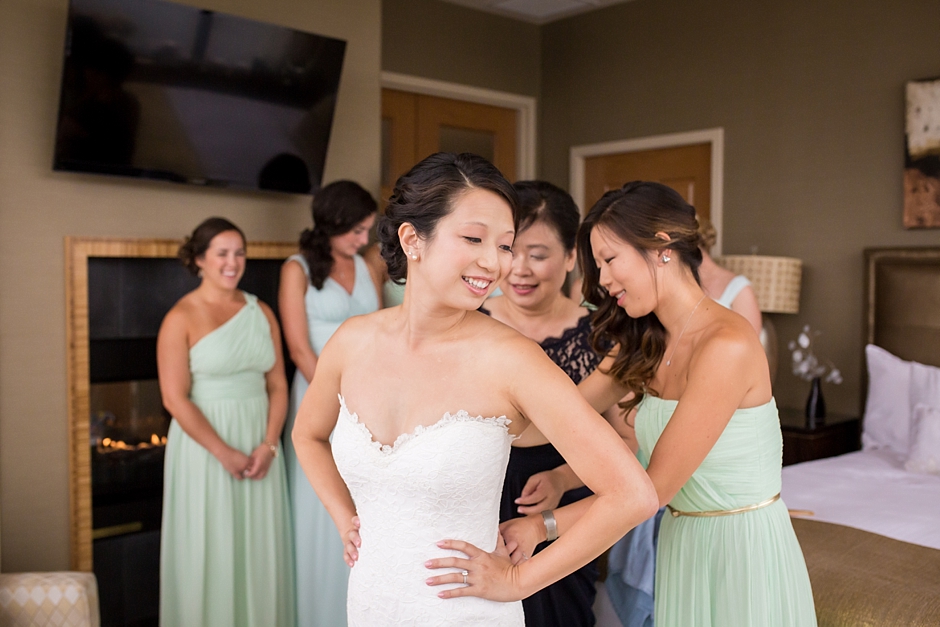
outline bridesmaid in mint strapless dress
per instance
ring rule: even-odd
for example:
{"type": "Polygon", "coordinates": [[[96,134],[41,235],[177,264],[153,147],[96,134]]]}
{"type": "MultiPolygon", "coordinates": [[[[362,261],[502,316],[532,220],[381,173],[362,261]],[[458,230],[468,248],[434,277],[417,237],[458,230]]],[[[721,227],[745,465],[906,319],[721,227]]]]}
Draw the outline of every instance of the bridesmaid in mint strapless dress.
{"type": "MultiPolygon", "coordinates": [[[[671,501],[661,522],[655,586],[655,619],[657,625],[811,626],[816,624],[811,589],[805,563],[784,502],[778,498],[765,507],[732,515],[716,516],[675,516],[673,512],[729,511],[762,503],[779,495],[781,486],[782,439],[776,403],[772,400],[765,405],[737,410],[702,463],[671,501]]],[[[635,426],[644,468],[678,402],[646,395],[638,407],[635,426]]]]}
{"type": "Polygon", "coordinates": [[[276,455],[286,402],[286,384],[273,337],[278,335],[272,313],[253,295],[235,290],[244,266],[243,237],[228,229],[212,238],[210,249],[201,253],[203,284],[185,297],[167,314],[158,338],[158,359],[164,404],[173,415],[166,446],[161,551],[160,624],[169,627],[188,625],[219,627],[267,625],[294,627],[295,614],[288,497],[284,461],[276,455]],[[242,252],[222,261],[215,247],[228,236],[242,252]],[[186,351],[187,337],[200,338],[186,351]],[[217,319],[240,307],[220,325],[217,319]],[[207,319],[217,326],[208,331],[207,319]]]}
{"type": "Polygon", "coordinates": [[[640,458],[666,510],[659,531],[655,574],[654,617],[655,627],[814,627],[816,620],[813,597],[805,562],[784,503],[780,500],[782,439],[767,359],[749,320],[707,298],[697,274],[702,261],[695,210],[678,193],[663,184],[637,181],[606,193],[587,214],[578,236],[578,248],[584,273],[583,294],[597,309],[593,322],[595,340],[605,340],[617,347],[579,387],[595,408],[605,408],[621,397],[628,416],[635,407],[635,426],[640,458]]]}
{"type": "Polygon", "coordinates": [[[343,560],[343,544],[331,519],[301,469],[290,436],[298,408],[308,388],[308,378],[315,369],[317,357],[338,327],[349,317],[375,312],[380,306],[375,279],[363,257],[356,253],[367,241],[368,233],[376,214],[376,204],[367,191],[351,181],[338,181],[322,188],[313,200],[314,229],[306,231],[300,242],[301,253],[291,256],[284,264],[279,298],[285,336],[291,355],[298,367],[292,384],[288,417],[283,439],[292,511],[298,625],[312,627],[341,627],[346,624],[346,593],[350,569],[343,560]],[[313,273],[307,257],[312,257],[315,264],[313,273]]]}

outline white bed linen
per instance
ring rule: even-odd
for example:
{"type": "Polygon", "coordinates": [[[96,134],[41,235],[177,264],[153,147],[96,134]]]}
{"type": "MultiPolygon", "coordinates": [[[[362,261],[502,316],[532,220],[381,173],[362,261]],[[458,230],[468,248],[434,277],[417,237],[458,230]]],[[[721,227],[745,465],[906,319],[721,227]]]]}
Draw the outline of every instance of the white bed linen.
{"type": "Polygon", "coordinates": [[[880,449],[855,452],[835,457],[812,461],[784,467],[782,473],[782,497],[789,509],[811,510],[814,514],[807,519],[844,525],[907,542],[940,549],[940,476],[912,473],[904,470],[904,460],[892,451],[880,449]]]}

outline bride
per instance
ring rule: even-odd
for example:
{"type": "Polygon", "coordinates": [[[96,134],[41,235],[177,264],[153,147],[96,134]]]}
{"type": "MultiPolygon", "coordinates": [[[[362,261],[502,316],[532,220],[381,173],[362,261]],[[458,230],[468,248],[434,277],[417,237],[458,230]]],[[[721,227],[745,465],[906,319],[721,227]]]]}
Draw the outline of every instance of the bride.
{"type": "MultiPolygon", "coordinates": [[[[312,384],[301,405],[293,433],[298,459],[345,541],[347,563],[351,564],[346,611],[350,626],[410,625],[525,625],[520,600],[594,559],[628,530],[657,511],[657,499],[649,479],[620,437],[583,399],[570,379],[547,358],[536,343],[476,310],[511,268],[516,198],[512,187],[490,163],[476,155],[439,153],[424,160],[399,179],[378,231],[391,279],[407,279],[404,300],[400,306],[347,320],[323,349],[312,384]],[[499,498],[512,439],[523,432],[531,420],[556,447],[593,492],[587,513],[559,541],[535,556],[513,565],[498,533],[499,498]]],[[[545,513],[546,536],[553,534],[554,517],[545,513]]]]}

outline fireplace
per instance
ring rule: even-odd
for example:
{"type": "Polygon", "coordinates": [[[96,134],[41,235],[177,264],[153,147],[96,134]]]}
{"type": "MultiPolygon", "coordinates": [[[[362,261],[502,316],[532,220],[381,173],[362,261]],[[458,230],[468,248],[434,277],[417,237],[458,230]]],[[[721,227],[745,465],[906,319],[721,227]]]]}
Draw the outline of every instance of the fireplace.
{"type": "Polygon", "coordinates": [[[92,478],[92,507],[94,571],[98,580],[102,627],[157,625],[159,602],[159,558],[164,452],[170,418],[162,407],[157,379],[118,382],[91,383],[91,415],[89,435],[92,478]]]}
{"type": "Polygon", "coordinates": [[[93,536],[96,540],[134,531],[159,530],[163,481],[163,460],[170,417],[162,406],[158,381],[153,379],[91,384],[90,452],[92,468],[93,536]]]}
{"type": "MultiPolygon", "coordinates": [[[[187,273],[176,259],[157,257],[87,257],[89,411],[86,446],[90,463],[91,492],[90,499],[93,567],[98,583],[102,627],[141,627],[158,624],[160,530],[163,489],[163,468],[167,434],[171,418],[162,405],[156,367],[156,338],[162,318],[178,299],[198,285],[198,280],[187,273]]],[[[274,259],[250,259],[240,288],[257,295],[277,312],[277,291],[282,256],[274,259]]]]}

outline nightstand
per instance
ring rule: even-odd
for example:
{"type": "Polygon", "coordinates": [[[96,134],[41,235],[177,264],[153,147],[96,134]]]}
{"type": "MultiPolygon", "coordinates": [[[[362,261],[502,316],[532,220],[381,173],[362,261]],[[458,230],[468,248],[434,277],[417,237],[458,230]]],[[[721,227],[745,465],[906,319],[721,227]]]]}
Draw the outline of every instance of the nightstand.
{"type": "Polygon", "coordinates": [[[805,414],[803,410],[781,408],[779,412],[783,439],[783,466],[796,463],[834,456],[858,450],[860,446],[860,419],[856,417],[829,413],[825,419],[825,424],[814,429],[805,428],[805,414]]]}

